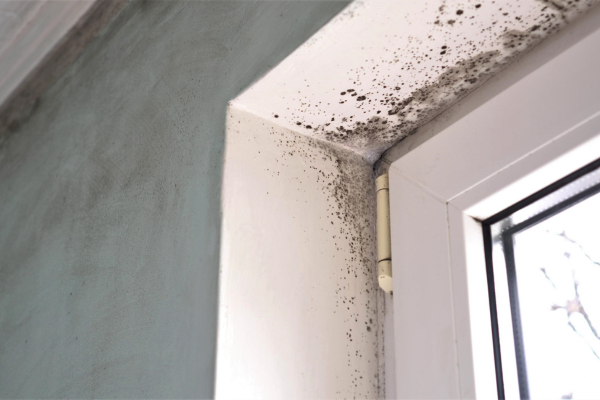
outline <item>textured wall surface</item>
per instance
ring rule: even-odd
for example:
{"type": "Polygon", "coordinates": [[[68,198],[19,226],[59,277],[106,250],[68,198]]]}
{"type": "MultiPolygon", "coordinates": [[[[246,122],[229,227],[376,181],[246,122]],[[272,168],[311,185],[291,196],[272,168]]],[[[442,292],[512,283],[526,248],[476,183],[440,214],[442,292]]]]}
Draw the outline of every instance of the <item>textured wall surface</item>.
{"type": "Polygon", "coordinates": [[[148,1],[129,5],[67,72],[43,97],[31,118],[5,140],[0,149],[0,377],[0,397],[100,397],[205,398],[213,395],[216,330],[222,158],[227,101],[273,66],[345,6],[344,2],[276,2],[148,1]]]}

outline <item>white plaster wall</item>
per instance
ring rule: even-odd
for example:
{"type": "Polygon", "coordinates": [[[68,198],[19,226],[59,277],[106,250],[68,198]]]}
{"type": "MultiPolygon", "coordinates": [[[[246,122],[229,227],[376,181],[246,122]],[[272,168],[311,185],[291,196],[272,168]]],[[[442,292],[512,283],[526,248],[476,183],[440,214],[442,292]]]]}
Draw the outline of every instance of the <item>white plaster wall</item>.
{"type": "Polygon", "coordinates": [[[377,398],[379,381],[377,296],[374,227],[374,183],[371,165],[358,156],[330,148],[325,144],[264,120],[234,104],[229,107],[222,197],[223,209],[216,394],[220,399],[239,398],[281,399],[286,398],[377,398]]]}
{"type": "Polygon", "coordinates": [[[379,349],[378,353],[379,361],[379,399],[396,399],[396,363],[395,342],[394,311],[393,296],[378,288],[378,321],[379,325],[378,340],[379,349]]]}

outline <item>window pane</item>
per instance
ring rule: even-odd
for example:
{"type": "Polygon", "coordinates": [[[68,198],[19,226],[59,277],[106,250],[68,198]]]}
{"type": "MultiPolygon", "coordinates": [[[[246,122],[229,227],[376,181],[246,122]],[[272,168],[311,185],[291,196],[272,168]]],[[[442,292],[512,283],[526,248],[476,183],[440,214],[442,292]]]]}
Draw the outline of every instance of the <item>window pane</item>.
{"type": "Polygon", "coordinates": [[[522,332],[529,387],[530,398],[560,399],[571,398],[600,398],[600,195],[596,195],[569,208],[534,226],[514,235],[514,254],[522,332]]]}

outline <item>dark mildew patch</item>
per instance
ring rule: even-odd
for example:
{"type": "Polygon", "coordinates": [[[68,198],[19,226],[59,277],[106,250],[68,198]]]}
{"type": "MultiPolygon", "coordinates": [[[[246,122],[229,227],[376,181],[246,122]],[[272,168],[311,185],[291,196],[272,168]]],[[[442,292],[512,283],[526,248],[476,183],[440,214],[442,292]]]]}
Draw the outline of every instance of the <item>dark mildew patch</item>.
{"type": "MultiPolygon", "coordinates": [[[[266,166],[273,179],[273,188],[288,187],[291,165],[302,173],[293,177],[305,185],[298,190],[319,188],[318,196],[298,199],[316,205],[315,198],[325,196],[328,201],[312,208],[311,213],[327,212],[312,228],[312,234],[323,232],[328,236],[322,238],[323,265],[331,280],[325,287],[335,291],[332,318],[342,317],[344,330],[343,341],[347,351],[344,355],[348,368],[366,357],[373,357],[383,342],[379,327],[382,319],[373,319],[380,311],[374,252],[374,185],[372,165],[383,152],[477,88],[524,53],[596,4],[597,0],[546,1],[542,0],[484,0],[470,1],[448,0],[423,0],[410,7],[404,2],[366,2],[355,6],[332,24],[235,100],[233,105],[273,126],[271,135],[278,143],[278,156],[266,166]],[[277,183],[286,176],[287,183],[277,183]]],[[[361,398],[373,396],[373,387],[364,382],[383,382],[376,369],[362,368],[350,369],[351,383],[344,381],[351,394],[361,398]]],[[[303,221],[293,220],[297,231],[304,229],[303,221]]],[[[294,194],[285,192],[280,198],[294,198],[294,194]]],[[[349,376],[340,373],[340,381],[349,376]]]]}
{"type": "Polygon", "coordinates": [[[386,150],[472,91],[541,41],[557,31],[596,4],[600,0],[488,0],[468,2],[453,0],[424,0],[414,7],[405,7],[402,2],[361,3],[352,8],[351,18],[346,14],[330,23],[337,28],[330,27],[311,41],[320,45],[301,49],[237,100],[258,114],[268,116],[277,113],[280,117],[278,122],[303,134],[320,138],[357,153],[372,163],[386,150]]]}
{"type": "MultiPolygon", "coordinates": [[[[232,104],[229,109],[227,128],[228,146],[225,161],[223,198],[225,206],[223,211],[225,232],[235,232],[224,240],[227,257],[235,257],[237,243],[241,242],[236,235],[249,229],[245,217],[240,218],[239,210],[246,207],[252,220],[257,222],[244,237],[243,248],[249,244],[252,250],[244,252],[242,263],[225,264],[221,273],[223,281],[252,281],[257,273],[261,285],[273,287],[267,297],[278,299],[264,318],[269,324],[278,322],[272,318],[279,313],[293,316],[305,330],[299,331],[288,323],[278,329],[278,335],[303,337],[303,346],[291,350],[295,352],[314,352],[326,345],[331,356],[323,375],[335,381],[335,393],[324,393],[328,398],[377,398],[379,394],[379,330],[376,264],[375,222],[376,218],[374,176],[372,165],[354,152],[338,148],[331,143],[301,134],[279,125],[276,120],[265,120],[232,104]],[[285,270],[281,270],[281,259],[286,260],[285,270]]],[[[239,291],[245,284],[224,286],[225,299],[231,294],[227,290],[239,291]]],[[[260,304],[259,296],[244,301],[251,308],[260,304]]],[[[270,346],[271,340],[267,337],[258,341],[260,345],[270,346]]],[[[229,319],[226,329],[237,329],[229,319]]],[[[308,377],[298,376],[298,382],[304,382],[308,377]]]]}
{"type": "Polygon", "coordinates": [[[334,130],[324,130],[324,135],[328,140],[352,148],[369,149],[373,154],[378,155],[399,140],[412,132],[421,125],[427,122],[445,108],[477,87],[479,83],[484,81],[501,67],[503,63],[498,60],[500,52],[494,51],[477,55],[472,59],[462,61],[453,67],[449,68],[440,76],[436,82],[428,83],[413,92],[409,97],[401,99],[391,94],[385,97],[382,108],[386,110],[385,116],[375,116],[364,122],[357,122],[350,128],[345,128],[342,124],[334,130]]]}
{"type": "MultiPolygon", "coordinates": [[[[412,85],[415,89],[407,95],[398,95],[399,86],[406,83],[401,81],[402,74],[398,75],[398,81],[388,86],[380,82],[379,85],[390,90],[378,92],[380,110],[376,111],[376,115],[364,121],[357,121],[350,125],[341,124],[332,128],[330,124],[316,126],[313,130],[314,134],[350,149],[355,149],[372,162],[379,157],[385,150],[412,133],[420,126],[428,122],[442,111],[474,90],[520,55],[560,28],[573,17],[573,12],[590,7],[592,1],[563,1],[539,0],[548,6],[542,9],[543,13],[529,28],[522,30],[510,29],[496,38],[497,49],[478,53],[476,43],[468,54],[475,54],[468,58],[460,59],[453,65],[433,65],[430,69],[431,74],[424,73],[425,76],[434,76],[436,72],[441,72],[435,80],[424,79],[412,85]],[[379,116],[383,110],[383,116],[379,116]]],[[[440,52],[442,56],[447,53],[449,46],[443,45],[440,52]]],[[[461,8],[454,13],[459,16],[465,14],[461,8]]],[[[365,100],[367,96],[361,95],[357,100],[365,100]]],[[[399,69],[411,69],[411,64],[399,69]]],[[[448,24],[453,25],[456,21],[450,20],[448,24]]],[[[524,19],[516,15],[517,20],[524,19]]],[[[481,8],[480,3],[474,8],[481,8]]],[[[443,7],[442,12],[447,8],[443,7]]]]}
{"type": "MultiPolygon", "coordinates": [[[[256,155],[262,164],[269,157],[270,162],[265,164],[265,171],[270,178],[265,187],[268,192],[283,184],[288,190],[301,189],[293,194],[300,203],[316,201],[313,194],[308,201],[302,191],[304,185],[318,190],[318,197],[325,200],[319,211],[314,211],[314,219],[320,219],[319,225],[326,238],[318,239],[322,248],[330,250],[323,254],[322,275],[326,276],[333,294],[333,313],[330,321],[338,320],[345,331],[344,338],[344,365],[348,373],[342,377],[348,380],[347,391],[338,393],[339,397],[376,398],[378,391],[378,363],[377,278],[376,274],[375,223],[376,216],[374,178],[372,167],[366,160],[350,151],[336,148],[329,143],[292,132],[284,128],[275,126],[267,129],[271,142],[278,149],[274,153],[263,148],[256,155]]],[[[288,208],[290,218],[294,219],[299,210],[288,208]]],[[[299,230],[303,229],[303,221],[297,221],[295,226],[299,230]]],[[[327,309],[327,304],[318,304],[318,309],[327,309]]],[[[310,241],[316,240],[313,233],[308,236],[310,241]]],[[[301,246],[312,246],[302,243],[296,243],[301,246]]]]}

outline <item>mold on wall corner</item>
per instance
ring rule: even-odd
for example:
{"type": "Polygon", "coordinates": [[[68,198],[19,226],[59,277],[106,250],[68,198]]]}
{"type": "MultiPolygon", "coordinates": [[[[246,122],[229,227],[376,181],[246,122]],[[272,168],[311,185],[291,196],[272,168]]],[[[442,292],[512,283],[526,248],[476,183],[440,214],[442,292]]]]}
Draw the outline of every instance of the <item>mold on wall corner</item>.
{"type": "Polygon", "coordinates": [[[220,315],[220,337],[217,373],[217,395],[223,397],[250,396],[257,392],[263,397],[276,397],[288,393],[292,386],[301,397],[377,398],[380,390],[378,300],[377,296],[375,232],[375,194],[372,165],[353,152],[337,149],[327,142],[302,135],[236,107],[235,103],[229,108],[225,162],[223,198],[223,230],[220,315]],[[255,315],[259,320],[250,326],[245,322],[248,315],[255,315]],[[281,384],[273,386],[272,373],[281,377],[281,384]],[[257,355],[268,350],[269,357],[257,355]],[[318,370],[319,379],[310,376],[318,370]],[[231,385],[231,379],[242,386],[231,385]]]}
{"type": "MultiPolygon", "coordinates": [[[[224,245],[221,293],[250,290],[252,279],[231,278],[234,268],[251,270],[262,264],[261,274],[275,271],[269,259],[294,259],[298,266],[287,265],[285,291],[263,282],[258,285],[271,296],[286,295],[300,322],[329,333],[320,345],[313,332],[302,331],[308,353],[327,342],[334,361],[317,381],[335,380],[334,388],[306,388],[303,374],[289,376],[294,385],[305,388],[304,396],[359,398],[385,397],[388,384],[385,378],[394,365],[387,365],[385,335],[392,323],[384,323],[388,299],[379,292],[375,274],[375,179],[389,168],[389,160],[379,158],[386,150],[408,137],[538,44],[600,2],[596,0],[426,0],[419,2],[388,2],[366,1],[354,4],[256,84],[230,103],[224,181],[224,245]],[[246,226],[266,225],[273,228],[273,233],[253,232],[242,237],[251,254],[237,247],[242,241],[229,236],[245,224],[244,211],[253,215],[246,226]],[[266,194],[253,196],[254,189],[244,181],[260,182],[266,194]],[[315,287],[308,287],[305,276],[323,274],[315,287]],[[286,253],[263,250],[266,244],[286,253]],[[292,243],[282,243],[281,238],[293,238],[292,243]]],[[[265,338],[252,337],[256,348],[250,350],[227,343],[224,349],[251,363],[258,349],[267,349],[265,338]]],[[[223,302],[220,307],[230,315],[219,324],[229,331],[243,326],[242,316],[231,316],[233,308],[223,302]]],[[[299,368],[314,369],[313,361],[296,353],[299,368]]],[[[284,312],[276,309],[266,320],[277,321],[284,312]]],[[[258,383],[256,371],[248,370],[244,376],[258,383]]],[[[218,355],[226,363],[241,359],[225,354],[218,355]]],[[[235,300],[248,306],[247,296],[235,300]]],[[[277,387],[268,391],[277,396],[277,387]]]]}

